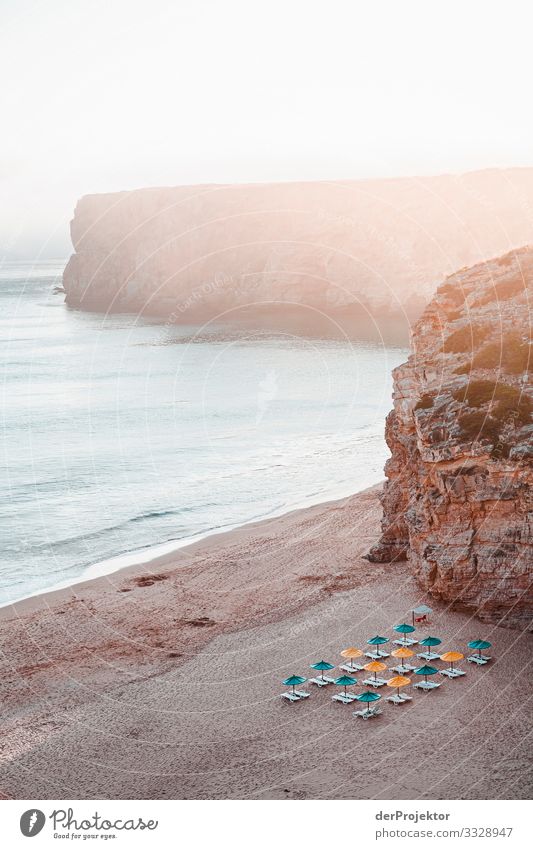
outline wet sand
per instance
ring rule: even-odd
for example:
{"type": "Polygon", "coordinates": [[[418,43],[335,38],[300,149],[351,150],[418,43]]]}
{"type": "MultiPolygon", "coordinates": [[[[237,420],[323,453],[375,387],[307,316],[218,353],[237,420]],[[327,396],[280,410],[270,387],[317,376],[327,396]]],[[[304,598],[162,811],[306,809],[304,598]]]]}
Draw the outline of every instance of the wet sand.
{"type": "Polygon", "coordinates": [[[406,564],[371,564],[362,557],[378,537],[380,512],[376,487],[352,497],[295,512],[209,538],[153,562],[20,602],[0,610],[1,668],[0,796],[7,798],[377,798],[389,799],[530,798],[532,788],[531,729],[531,635],[486,624],[427,599],[410,575],[406,564]],[[352,716],[353,707],[332,702],[333,686],[319,691],[309,683],[310,699],[293,705],[280,700],[281,680],[293,673],[310,675],[309,664],[322,658],[340,664],[340,650],[348,645],[363,647],[367,638],[378,633],[393,638],[392,625],[407,619],[410,608],[425,601],[435,608],[431,623],[416,634],[442,637],[442,650],[465,650],[466,642],[480,636],[493,642],[493,662],[481,669],[463,661],[464,678],[445,682],[432,694],[409,689],[414,701],[399,708],[382,700],[383,715],[367,722],[352,716]]]}

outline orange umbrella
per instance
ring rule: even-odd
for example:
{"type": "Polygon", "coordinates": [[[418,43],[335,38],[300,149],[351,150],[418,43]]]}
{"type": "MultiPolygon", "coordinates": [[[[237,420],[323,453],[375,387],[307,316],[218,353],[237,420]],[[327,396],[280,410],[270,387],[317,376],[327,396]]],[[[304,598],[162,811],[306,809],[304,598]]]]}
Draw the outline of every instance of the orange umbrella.
{"type": "Polygon", "coordinates": [[[394,657],[398,657],[402,659],[401,666],[405,666],[404,661],[405,658],[411,657],[415,654],[413,651],[405,647],[402,647],[391,652],[394,657]]]}
{"type": "Polygon", "coordinates": [[[349,666],[350,666],[354,669],[353,660],[354,659],[362,656],[363,654],[362,650],[354,647],[350,647],[340,652],[342,656],[350,660],[349,666]]]}
{"type": "Polygon", "coordinates": [[[461,653],[456,651],[450,651],[441,655],[440,658],[442,660],[450,663],[450,667],[453,671],[453,663],[457,661],[462,660],[465,656],[461,653]]]}
{"type": "Polygon", "coordinates": [[[398,696],[401,687],[409,685],[412,681],[407,677],[399,675],[387,681],[387,685],[397,689],[398,696]]]}
{"type": "Polygon", "coordinates": [[[386,664],[380,661],[371,661],[363,667],[366,671],[374,672],[374,677],[377,681],[377,672],[381,672],[387,668],[386,664]]]}

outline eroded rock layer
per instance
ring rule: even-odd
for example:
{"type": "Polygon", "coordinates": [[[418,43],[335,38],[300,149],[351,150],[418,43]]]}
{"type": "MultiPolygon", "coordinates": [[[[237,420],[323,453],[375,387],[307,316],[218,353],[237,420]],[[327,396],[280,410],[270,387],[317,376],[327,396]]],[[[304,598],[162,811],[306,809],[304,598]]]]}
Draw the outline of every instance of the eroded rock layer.
{"type": "Polygon", "coordinates": [[[480,618],[516,627],[531,628],[533,605],[533,423],[533,389],[530,377],[533,288],[533,248],[526,248],[454,274],[441,286],[414,329],[411,357],[394,372],[394,408],[387,418],[386,436],[392,455],[385,468],[387,479],[382,498],[384,512],[381,541],[369,554],[371,560],[382,562],[406,557],[420,583],[440,600],[472,609],[480,618]]]}

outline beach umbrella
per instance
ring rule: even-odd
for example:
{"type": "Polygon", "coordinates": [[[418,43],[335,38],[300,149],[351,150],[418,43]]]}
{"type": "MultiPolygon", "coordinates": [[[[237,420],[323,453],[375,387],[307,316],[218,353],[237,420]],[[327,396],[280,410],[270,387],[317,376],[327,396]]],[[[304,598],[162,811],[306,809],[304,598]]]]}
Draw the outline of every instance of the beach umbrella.
{"type": "Polygon", "coordinates": [[[322,661],[316,663],[311,665],[311,668],[322,672],[321,678],[324,679],[324,674],[323,676],[324,671],[333,669],[335,667],[328,662],[322,660],[322,661]]]}
{"type": "Polygon", "coordinates": [[[374,679],[377,680],[377,672],[383,671],[387,669],[386,664],[380,661],[372,661],[364,666],[364,669],[371,672],[374,672],[374,679]]]}
{"type": "Polygon", "coordinates": [[[402,658],[401,666],[405,666],[404,659],[410,657],[411,657],[415,654],[412,650],[406,647],[401,647],[391,652],[392,656],[402,658]]]}
{"type": "Polygon", "coordinates": [[[359,701],[368,704],[375,701],[379,700],[382,696],[376,692],[366,691],[357,695],[356,698],[359,701]]]}
{"type": "Polygon", "coordinates": [[[379,656],[379,646],[389,642],[388,638],[377,635],[377,636],[371,638],[366,642],[370,645],[377,646],[377,652],[379,656]]]}
{"type": "Polygon", "coordinates": [[[429,636],[420,641],[420,645],[421,645],[429,647],[433,647],[441,644],[442,640],[438,638],[429,636]]]}
{"type": "Polygon", "coordinates": [[[475,640],[468,643],[468,647],[472,649],[477,649],[479,652],[479,657],[482,657],[482,650],[490,648],[492,644],[490,642],[483,640],[475,640]]]}
{"type": "Polygon", "coordinates": [[[414,626],[406,624],[407,623],[402,623],[402,624],[394,626],[393,631],[403,634],[413,633],[416,630],[414,626]]]}
{"type": "Polygon", "coordinates": [[[404,676],[398,675],[388,681],[387,684],[390,687],[397,689],[397,694],[400,695],[400,688],[408,685],[411,683],[411,679],[404,676]]]}
{"type": "Polygon", "coordinates": [[[450,663],[450,667],[453,671],[453,663],[457,661],[461,660],[465,657],[462,653],[454,651],[450,651],[441,655],[440,658],[443,661],[450,663]]]}
{"type": "Polygon", "coordinates": [[[362,656],[363,654],[362,650],[354,647],[350,647],[341,651],[341,656],[349,659],[350,661],[349,665],[353,667],[353,659],[357,658],[362,656]]]}
{"type": "Polygon", "coordinates": [[[343,675],[335,680],[335,684],[339,686],[344,686],[344,691],[345,697],[347,694],[347,686],[353,685],[357,684],[357,680],[352,677],[347,675],[343,675]]]}
{"type": "Polygon", "coordinates": [[[304,677],[296,675],[293,675],[286,679],[282,682],[284,686],[292,686],[294,694],[295,687],[304,683],[307,679],[304,677]]]}
{"type": "Polygon", "coordinates": [[[415,674],[419,675],[423,675],[426,683],[427,683],[427,677],[430,675],[437,674],[439,670],[434,667],[427,665],[425,665],[415,670],[415,674]]]}

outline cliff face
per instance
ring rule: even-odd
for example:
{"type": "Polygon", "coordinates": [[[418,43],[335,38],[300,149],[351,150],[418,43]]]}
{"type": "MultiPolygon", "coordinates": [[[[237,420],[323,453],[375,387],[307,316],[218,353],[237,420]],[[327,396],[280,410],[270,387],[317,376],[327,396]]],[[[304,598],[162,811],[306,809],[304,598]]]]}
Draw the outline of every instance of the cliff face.
{"type": "Polygon", "coordinates": [[[527,248],[452,275],[439,289],[413,331],[413,355],[394,372],[394,407],[386,423],[386,436],[392,455],[385,468],[387,480],[382,498],[384,513],[381,540],[368,557],[379,562],[408,557],[412,570],[424,588],[442,600],[472,609],[480,618],[517,627],[531,627],[533,608],[533,387],[530,380],[533,279],[533,248],[527,248]]]}
{"type": "Polygon", "coordinates": [[[303,332],[317,324],[344,332],[374,325],[374,335],[387,334],[387,321],[397,322],[406,337],[412,316],[419,316],[440,279],[457,269],[531,240],[530,208],[533,203],[533,168],[508,171],[487,171],[455,176],[349,182],[180,187],[88,196],[79,200],[70,229],[75,251],[63,275],[67,303],[76,308],[144,312],[172,321],[238,320],[252,312],[267,311],[266,324],[277,313],[292,313],[303,332]]]}

